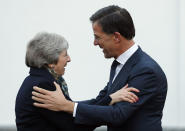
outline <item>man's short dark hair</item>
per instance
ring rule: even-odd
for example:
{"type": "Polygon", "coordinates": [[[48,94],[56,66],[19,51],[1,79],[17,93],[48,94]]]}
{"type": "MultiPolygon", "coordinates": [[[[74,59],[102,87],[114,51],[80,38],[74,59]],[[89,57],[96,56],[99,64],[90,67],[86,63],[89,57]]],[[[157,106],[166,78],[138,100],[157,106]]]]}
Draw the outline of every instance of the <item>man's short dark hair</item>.
{"type": "Polygon", "coordinates": [[[94,14],[90,17],[90,21],[93,23],[97,21],[101,26],[103,31],[108,34],[113,34],[114,32],[118,32],[127,39],[130,40],[135,36],[135,29],[132,18],[127,10],[118,6],[113,5],[111,6],[105,7],[99,10],[94,14]]]}

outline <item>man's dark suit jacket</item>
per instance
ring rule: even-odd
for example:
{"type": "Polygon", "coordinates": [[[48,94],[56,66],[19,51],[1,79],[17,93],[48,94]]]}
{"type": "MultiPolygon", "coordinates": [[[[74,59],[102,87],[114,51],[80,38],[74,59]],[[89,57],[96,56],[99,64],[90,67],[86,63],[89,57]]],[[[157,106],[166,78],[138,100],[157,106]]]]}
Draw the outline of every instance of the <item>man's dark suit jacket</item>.
{"type": "Polygon", "coordinates": [[[167,82],[166,77],[164,73],[158,64],[149,56],[145,53],[139,48],[128,60],[123,67],[114,81],[112,85],[108,83],[106,87],[100,92],[96,99],[91,100],[84,102],[78,103],[77,110],[75,119],[75,123],[81,124],[94,125],[108,125],[108,131],[162,131],[161,123],[162,113],[166,97],[167,91],[167,82]],[[118,90],[128,83],[130,87],[131,86],[136,88],[140,90],[140,92],[136,94],[139,98],[139,101],[135,103],[121,102],[117,103],[112,106],[101,106],[98,104],[107,99],[109,95],[118,90]],[[111,87],[108,86],[111,85],[111,87]]]}
{"type": "MultiPolygon", "coordinates": [[[[91,129],[84,126],[82,127],[79,125],[75,125],[73,121],[75,119],[70,114],[63,112],[56,112],[45,109],[34,107],[33,104],[32,96],[33,86],[37,86],[48,90],[56,90],[56,89],[53,83],[54,79],[47,69],[43,68],[40,69],[36,68],[31,68],[30,71],[30,75],[26,78],[25,79],[17,95],[16,102],[15,110],[16,114],[16,120],[17,130],[20,131],[75,131],[87,131],[91,129]]],[[[66,99],[71,100],[67,95],[66,97],[65,95],[66,99]]]]}

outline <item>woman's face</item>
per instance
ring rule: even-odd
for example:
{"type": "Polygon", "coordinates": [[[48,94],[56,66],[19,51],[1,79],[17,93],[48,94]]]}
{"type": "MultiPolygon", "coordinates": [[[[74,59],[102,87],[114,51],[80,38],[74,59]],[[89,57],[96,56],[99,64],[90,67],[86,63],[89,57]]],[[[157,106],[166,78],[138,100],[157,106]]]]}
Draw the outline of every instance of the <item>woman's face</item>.
{"type": "Polygon", "coordinates": [[[63,50],[59,56],[59,58],[57,64],[54,64],[53,67],[55,68],[53,68],[55,72],[59,75],[64,75],[65,70],[65,66],[67,66],[67,63],[71,61],[70,57],[67,53],[67,50],[64,50],[64,52],[63,50]]]}

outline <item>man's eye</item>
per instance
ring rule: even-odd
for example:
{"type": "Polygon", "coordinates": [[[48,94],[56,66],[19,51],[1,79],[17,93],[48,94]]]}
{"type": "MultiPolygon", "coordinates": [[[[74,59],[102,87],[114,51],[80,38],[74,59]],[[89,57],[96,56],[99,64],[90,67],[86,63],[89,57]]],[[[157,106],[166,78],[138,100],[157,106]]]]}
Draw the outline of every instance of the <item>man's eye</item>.
{"type": "Polygon", "coordinates": [[[95,37],[96,40],[99,40],[101,38],[99,37],[95,37]]]}
{"type": "Polygon", "coordinates": [[[99,39],[99,37],[98,36],[94,36],[95,39],[99,39]]]}

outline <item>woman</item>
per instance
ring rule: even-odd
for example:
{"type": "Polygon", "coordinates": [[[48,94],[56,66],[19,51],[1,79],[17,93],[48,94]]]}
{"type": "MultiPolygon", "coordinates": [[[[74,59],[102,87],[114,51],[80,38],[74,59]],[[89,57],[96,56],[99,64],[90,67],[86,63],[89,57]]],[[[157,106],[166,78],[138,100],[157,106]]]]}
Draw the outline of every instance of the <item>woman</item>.
{"type": "MultiPolygon", "coordinates": [[[[92,128],[83,126],[84,127],[76,126],[73,122],[73,118],[70,114],[63,112],[56,112],[45,109],[35,107],[33,104],[34,101],[31,99],[33,88],[33,86],[37,86],[54,92],[56,84],[60,85],[62,91],[66,99],[71,101],[71,98],[69,96],[66,83],[62,76],[63,76],[65,71],[65,67],[67,63],[71,61],[69,56],[67,52],[68,47],[68,43],[62,36],[55,34],[43,32],[38,34],[28,43],[26,55],[26,64],[30,69],[30,75],[26,77],[17,95],[16,102],[15,110],[16,114],[16,123],[18,131],[42,131],[40,130],[47,131],[68,131],[79,130],[81,131],[83,130],[88,131],[92,128]]],[[[124,93],[131,98],[126,100],[128,101],[134,100],[134,97],[128,93],[124,93]]],[[[111,104],[119,101],[115,94],[115,99],[111,104]]],[[[102,104],[106,102],[102,102],[102,104]]]]}

